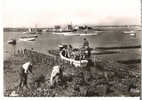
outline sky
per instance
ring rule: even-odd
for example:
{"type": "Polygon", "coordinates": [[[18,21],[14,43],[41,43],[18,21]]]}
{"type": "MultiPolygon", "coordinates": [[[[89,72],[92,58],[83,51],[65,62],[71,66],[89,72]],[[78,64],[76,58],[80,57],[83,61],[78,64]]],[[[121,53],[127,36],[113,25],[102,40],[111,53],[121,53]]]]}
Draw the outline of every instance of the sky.
{"type": "Polygon", "coordinates": [[[43,27],[55,25],[59,25],[70,24],[70,23],[75,24],[83,24],[104,25],[140,25],[140,0],[3,0],[2,10],[3,24],[4,27],[34,27],[35,25],[38,27],[43,27]]]}

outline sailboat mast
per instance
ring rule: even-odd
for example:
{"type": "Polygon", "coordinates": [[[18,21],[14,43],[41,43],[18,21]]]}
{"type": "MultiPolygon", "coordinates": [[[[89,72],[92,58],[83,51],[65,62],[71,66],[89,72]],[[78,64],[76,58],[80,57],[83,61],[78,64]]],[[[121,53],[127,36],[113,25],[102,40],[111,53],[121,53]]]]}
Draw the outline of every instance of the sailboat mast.
{"type": "Polygon", "coordinates": [[[30,32],[32,32],[32,29],[30,28],[27,30],[30,32]]]}

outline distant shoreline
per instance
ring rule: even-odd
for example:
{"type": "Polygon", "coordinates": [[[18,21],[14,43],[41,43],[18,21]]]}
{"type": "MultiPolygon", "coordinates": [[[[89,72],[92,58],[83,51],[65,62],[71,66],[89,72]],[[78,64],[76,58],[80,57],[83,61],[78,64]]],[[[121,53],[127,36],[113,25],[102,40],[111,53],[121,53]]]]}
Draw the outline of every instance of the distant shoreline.
{"type": "MultiPolygon", "coordinates": [[[[112,30],[116,30],[114,29],[119,30],[124,30],[128,29],[128,30],[132,29],[136,29],[139,28],[137,29],[141,28],[141,25],[88,25],[90,26],[95,30],[105,30],[103,31],[112,30]]],[[[5,32],[23,32],[27,31],[29,27],[4,27],[3,30],[5,32]]],[[[40,27],[36,28],[32,28],[32,29],[45,30],[49,28],[50,27],[40,27]]]]}

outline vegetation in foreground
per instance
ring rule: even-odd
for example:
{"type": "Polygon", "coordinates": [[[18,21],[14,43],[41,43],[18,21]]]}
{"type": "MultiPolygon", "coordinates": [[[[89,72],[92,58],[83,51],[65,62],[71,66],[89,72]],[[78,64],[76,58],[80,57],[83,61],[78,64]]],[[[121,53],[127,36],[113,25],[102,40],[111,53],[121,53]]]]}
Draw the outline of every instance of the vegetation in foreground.
{"type": "Polygon", "coordinates": [[[64,81],[59,84],[54,88],[50,88],[49,82],[51,71],[52,73],[52,67],[58,63],[40,62],[38,62],[34,63],[34,71],[33,69],[34,76],[29,76],[28,80],[29,88],[30,89],[23,88],[18,91],[18,87],[17,87],[19,83],[18,71],[20,66],[27,61],[30,57],[28,56],[15,55],[15,56],[10,58],[5,61],[4,62],[4,95],[7,96],[30,96],[34,97],[43,96],[51,97],[56,96],[58,97],[63,96],[139,96],[140,94],[140,65],[136,62],[131,63],[131,61],[128,63],[122,62],[124,63],[116,62],[117,61],[113,57],[109,57],[106,55],[101,56],[101,55],[96,56],[96,62],[90,65],[86,68],[76,68],[66,63],[65,62],[63,66],[65,67],[64,72],[64,81]]]}

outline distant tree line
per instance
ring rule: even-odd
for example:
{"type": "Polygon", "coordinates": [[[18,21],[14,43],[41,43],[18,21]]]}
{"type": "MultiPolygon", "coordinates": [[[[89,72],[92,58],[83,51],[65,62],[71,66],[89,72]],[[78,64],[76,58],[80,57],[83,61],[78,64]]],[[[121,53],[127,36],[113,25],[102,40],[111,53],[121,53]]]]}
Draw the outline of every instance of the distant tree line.
{"type": "Polygon", "coordinates": [[[22,32],[27,31],[27,28],[4,28],[3,31],[6,32],[22,32]]]}
{"type": "MultiPolygon", "coordinates": [[[[24,32],[28,31],[28,28],[3,28],[3,31],[6,32],[24,32]]],[[[32,28],[32,31],[36,31],[41,32],[43,30],[39,28],[32,28]]]]}

